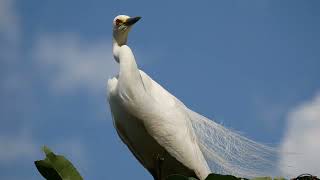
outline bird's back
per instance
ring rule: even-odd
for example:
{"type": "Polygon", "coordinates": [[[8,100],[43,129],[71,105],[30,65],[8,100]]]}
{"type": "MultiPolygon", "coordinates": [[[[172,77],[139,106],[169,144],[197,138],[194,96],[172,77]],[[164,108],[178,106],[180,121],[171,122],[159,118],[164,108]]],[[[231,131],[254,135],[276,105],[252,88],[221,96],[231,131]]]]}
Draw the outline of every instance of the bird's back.
{"type": "Polygon", "coordinates": [[[191,176],[196,177],[195,172],[184,165],[178,161],[172,156],[148,133],[141,120],[133,115],[127,111],[125,107],[120,103],[118,94],[115,92],[116,90],[117,79],[113,78],[114,79],[109,80],[108,85],[109,92],[108,94],[110,107],[113,115],[113,120],[115,128],[118,134],[121,139],[127,146],[134,155],[139,162],[151,173],[154,178],[158,180],[162,180],[169,175],[174,174],[181,174],[187,176],[191,176]]]}
{"type": "MultiPolygon", "coordinates": [[[[118,57],[120,64],[120,68],[119,75],[117,80],[116,87],[110,87],[108,88],[115,91],[110,92],[112,101],[109,101],[115,121],[115,125],[125,142],[132,151],[140,159],[147,159],[149,162],[142,162],[145,164],[153,163],[152,167],[157,167],[157,171],[160,171],[162,175],[166,170],[170,172],[175,172],[179,169],[190,169],[202,180],[211,172],[198,145],[197,139],[187,112],[186,112],[183,104],[175,99],[173,95],[168,92],[144,73],[139,70],[130,47],[126,45],[123,45],[118,48],[118,57]],[[140,136],[145,138],[150,136],[150,141],[156,141],[149,147],[144,145],[139,138],[134,136],[142,132],[146,132],[140,136]],[[137,148],[146,149],[151,149],[150,153],[141,153],[137,148]],[[130,123],[140,124],[136,129],[131,128],[130,123]],[[182,164],[175,167],[174,164],[182,164]],[[159,158],[161,162],[159,166],[159,158]],[[129,116],[124,116],[126,114],[129,116]]],[[[181,174],[189,174],[189,171],[181,171],[181,174]]],[[[110,84],[114,86],[113,79],[110,84]]]]}

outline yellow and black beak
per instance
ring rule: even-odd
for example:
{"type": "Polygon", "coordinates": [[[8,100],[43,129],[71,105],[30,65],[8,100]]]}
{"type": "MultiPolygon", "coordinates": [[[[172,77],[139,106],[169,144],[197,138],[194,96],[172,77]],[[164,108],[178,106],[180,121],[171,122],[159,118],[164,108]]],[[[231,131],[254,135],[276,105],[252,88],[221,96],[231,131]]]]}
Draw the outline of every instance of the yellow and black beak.
{"type": "Polygon", "coordinates": [[[132,17],[127,19],[123,24],[127,26],[130,26],[134,24],[140,20],[142,18],[138,16],[139,17],[132,17]]]}

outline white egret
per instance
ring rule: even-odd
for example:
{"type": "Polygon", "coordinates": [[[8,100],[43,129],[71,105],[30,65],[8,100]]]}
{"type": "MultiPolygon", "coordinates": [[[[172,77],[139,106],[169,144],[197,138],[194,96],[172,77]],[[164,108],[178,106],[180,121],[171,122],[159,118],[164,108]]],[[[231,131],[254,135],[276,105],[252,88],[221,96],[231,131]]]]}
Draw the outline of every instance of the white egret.
{"type": "Polygon", "coordinates": [[[131,17],[124,15],[118,15],[113,22],[113,54],[115,59],[120,65],[119,75],[108,80],[108,97],[115,127],[119,136],[138,160],[152,175],[157,180],[164,180],[168,175],[175,174],[179,174],[196,177],[202,180],[205,179],[210,172],[225,174],[232,174],[237,176],[248,177],[259,175],[270,175],[274,162],[270,162],[275,158],[276,153],[273,149],[250,140],[212,121],[189,109],[178,99],[153,80],[145,73],[138,69],[134,56],[130,48],[127,44],[127,38],[132,25],[138,21],[141,17],[131,17]]]}

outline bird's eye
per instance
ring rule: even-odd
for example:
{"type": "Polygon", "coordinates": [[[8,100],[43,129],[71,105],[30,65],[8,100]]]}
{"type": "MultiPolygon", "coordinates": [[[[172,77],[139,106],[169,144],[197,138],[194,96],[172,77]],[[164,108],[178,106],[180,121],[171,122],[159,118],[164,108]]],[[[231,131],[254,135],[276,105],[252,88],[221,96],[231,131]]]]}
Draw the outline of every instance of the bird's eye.
{"type": "Polygon", "coordinates": [[[117,25],[118,25],[122,23],[122,20],[118,19],[117,18],[115,22],[116,24],[117,25]]]}

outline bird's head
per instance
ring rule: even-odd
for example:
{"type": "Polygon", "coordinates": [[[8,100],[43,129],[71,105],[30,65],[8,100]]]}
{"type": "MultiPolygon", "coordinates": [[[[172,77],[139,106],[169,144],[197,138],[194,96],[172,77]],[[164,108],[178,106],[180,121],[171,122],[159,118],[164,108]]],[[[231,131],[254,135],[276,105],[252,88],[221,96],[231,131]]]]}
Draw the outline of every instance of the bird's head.
{"type": "Polygon", "coordinates": [[[119,15],[115,17],[113,21],[113,37],[116,42],[120,45],[122,45],[126,43],[128,34],[131,28],[135,23],[141,19],[141,17],[130,17],[126,15],[119,15]]]}

